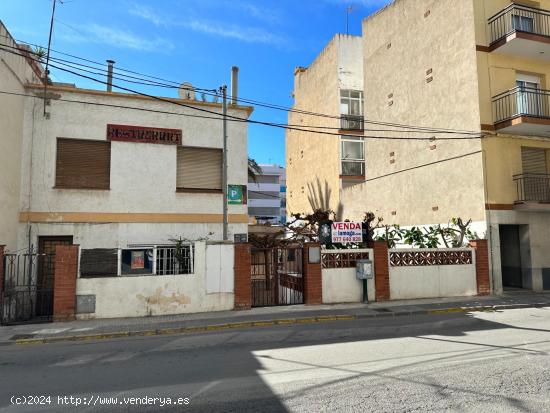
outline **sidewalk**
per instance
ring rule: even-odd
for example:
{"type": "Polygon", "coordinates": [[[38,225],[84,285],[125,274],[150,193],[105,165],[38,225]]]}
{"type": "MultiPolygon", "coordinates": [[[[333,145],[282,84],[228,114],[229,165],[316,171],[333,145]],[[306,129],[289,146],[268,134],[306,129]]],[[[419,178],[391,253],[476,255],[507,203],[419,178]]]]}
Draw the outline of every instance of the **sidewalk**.
{"type": "Polygon", "coordinates": [[[499,296],[443,298],[377,302],[369,304],[303,305],[256,308],[246,311],[231,311],[165,316],[90,320],[9,326],[0,326],[0,345],[38,343],[73,340],[90,340],[121,337],[185,333],[225,329],[254,327],[270,325],[283,325],[380,317],[445,313],[452,312],[484,311],[517,308],[542,307],[550,307],[550,293],[536,293],[514,292],[499,296]]]}

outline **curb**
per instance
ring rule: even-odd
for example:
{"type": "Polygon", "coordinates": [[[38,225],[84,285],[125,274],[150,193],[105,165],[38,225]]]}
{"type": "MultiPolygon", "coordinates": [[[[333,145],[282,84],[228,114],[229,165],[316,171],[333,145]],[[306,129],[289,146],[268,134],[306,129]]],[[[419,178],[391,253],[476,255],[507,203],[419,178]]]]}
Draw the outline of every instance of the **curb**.
{"type": "Polygon", "coordinates": [[[508,309],[540,308],[550,307],[550,303],[538,303],[534,304],[519,304],[465,307],[454,307],[438,309],[403,311],[393,311],[352,315],[332,315],[312,317],[278,319],[251,321],[237,322],[191,327],[181,327],[131,331],[132,330],[115,332],[80,335],[51,337],[18,339],[10,342],[0,342],[0,346],[14,344],[21,345],[44,344],[61,342],[98,340],[131,337],[141,337],[218,331],[222,330],[285,325],[311,324],[324,322],[341,321],[350,321],[360,319],[417,315],[438,315],[456,313],[483,312],[491,312],[508,309]]]}

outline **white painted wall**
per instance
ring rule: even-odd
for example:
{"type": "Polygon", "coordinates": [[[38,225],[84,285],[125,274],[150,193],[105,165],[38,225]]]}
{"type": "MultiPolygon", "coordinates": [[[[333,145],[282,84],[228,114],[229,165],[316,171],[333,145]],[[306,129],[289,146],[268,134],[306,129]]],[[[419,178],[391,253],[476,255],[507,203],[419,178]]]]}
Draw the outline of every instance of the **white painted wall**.
{"type": "MultiPolygon", "coordinates": [[[[207,267],[207,259],[218,256],[216,251],[220,252],[220,245],[208,245],[204,242],[196,242],[195,247],[195,274],[160,276],[136,276],[93,278],[78,278],[77,283],[77,295],[96,295],[96,311],[92,314],[79,314],[77,318],[107,318],[164,315],[229,310],[233,309],[234,304],[233,283],[233,266],[224,267],[222,272],[218,271],[220,266],[210,262],[207,267]],[[220,291],[211,293],[207,292],[207,283],[212,284],[208,277],[223,278],[214,289],[220,291]]],[[[226,255],[233,249],[233,245],[225,245],[221,247],[226,255]]]]}
{"type": "MultiPolygon", "coordinates": [[[[359,303],[363,301],[363,286],[362,281],[356,278],[356,268],[344,268],[332,269],[322,268],[322,299],[324,304],[341,303],[359,303]]],[[[373,249],[355,249],[353,250],[323,250],[323,254],[354,252],[369,252],[369,259],[374,260],[373,249]]],[[[370,303],[375,301],[375,278],[367,280],[368,299],[370,303]]]]}
{"type": "MultiPolygon", "coordinates": [[[[475,251],[468,248],[466,249],[445,249],[445,251],[450,251],[471,250],[474,258],[472,264],[466,265],[415,266],[389,267],[390,295],[390,299],[394,300],[403,299],[430,298],[466,296],[470,296],[477,295],[477,287],[475,261],[475,251]]],[[[438,251],[431,249],[397,249],[401,252],[406,251],[438,251]]]]}
{"type": "Polygon", "coordinates": [[[364,80],[363,75],[363,40],[361,36],[356,36],[340,34],[338,35],[338,80],[340,89],[346,89],[359,90],[363,91],[363,84],[364,80]]]}
{"type": "MultiPolygon", "coordinates": [[[[19,221],[19,204],[21,177],[21,163],[23,132],[25,97],[1,93],[0,98],[0,210],[0,245],[6,244],[7,250],[15,250],[17,246],[17,236],[19,221]]],[[[5,45],[7,50],[0,50],[0,91],[20,94],[25,94],[24,84],[28,82],[37,82],[38,79],[24,57],[6,51],[13,50],[17,53],[22,53],[12,49],[17,45],[6,28],[0,20],[0,45],[5,45]]]]}
{"type": "MultiPolygon", "coordinates": [[[[64,102],[53,99],[49,108],[51,119],[44,119],[39,99],[26,99],[20,208],[22,212],[77,212],[222,214],[222,194],[176,193],[176,146],[133,142],[111,142],[111,190],[77,190],[55,188],[56,137],[106,141],[106,124],[119,124],[181,129],[183,145],[190,146],[222,148],[222,122],[192,117],[64,102]]],[[[151,240],[165,241],[174,236],[195,239],[208,236],[212,240],[221,240],[222,223],[174,224],[80,224],[62,223],[55,219],[50,223],[32,224],[31,242],[36,243],[37,235],[73,235],[78,243],[89,248],[102,246],[108,248],[124,246],[126,240],[136,243],[145,243],[151,240]]],[[[94,94],[50,88],[64,99],[127,106],[192,115],[200,112],[189,108],[184,108],[170,103],[144,99],[131,99],[115,94],[94,94]]],[[[247,185],[247,124],[229,122],[228,171],[228,183],[247,185]]],[[[229,215],[238,214],[247,215],[247,205],[228,205],[229,215]]],[[[27,244],[27,223],[21,223],[19,231],[19,248],[27,244]]],[[[229,224],[229,237],[236,233],[247,233],[245,224],[229,224]]],[[[247,117],[244,110],[230,106],[229,115],[247,117]]],[[[210,106],[206,109],[221,113],[221,108],[210,106]]]]}

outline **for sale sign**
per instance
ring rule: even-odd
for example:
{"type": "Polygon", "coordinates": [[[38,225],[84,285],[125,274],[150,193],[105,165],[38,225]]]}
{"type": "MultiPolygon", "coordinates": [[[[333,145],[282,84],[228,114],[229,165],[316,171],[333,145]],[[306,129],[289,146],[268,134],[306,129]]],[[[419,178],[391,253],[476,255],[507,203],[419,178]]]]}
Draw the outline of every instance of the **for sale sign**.
{"type": "Polygon", "coordinates": [[[362,234],[362,224],[354,222],[333,222],[331,227],[332,231],[332,243],[361,243],[363,239],[362,234]]]}

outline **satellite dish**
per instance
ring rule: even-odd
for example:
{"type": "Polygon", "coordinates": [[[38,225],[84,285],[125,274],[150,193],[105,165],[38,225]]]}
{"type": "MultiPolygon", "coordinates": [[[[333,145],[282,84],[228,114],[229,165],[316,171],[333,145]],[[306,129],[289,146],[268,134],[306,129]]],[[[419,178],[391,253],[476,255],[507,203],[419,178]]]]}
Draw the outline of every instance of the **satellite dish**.
{"type": "Polygon", "coordinates": [[[195,92],[194,88],[191,83],[187,82],[183,82],[180,86],[178,90],[179,96],[181,99],[190,100],[195,100],[195,92]]]}

